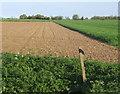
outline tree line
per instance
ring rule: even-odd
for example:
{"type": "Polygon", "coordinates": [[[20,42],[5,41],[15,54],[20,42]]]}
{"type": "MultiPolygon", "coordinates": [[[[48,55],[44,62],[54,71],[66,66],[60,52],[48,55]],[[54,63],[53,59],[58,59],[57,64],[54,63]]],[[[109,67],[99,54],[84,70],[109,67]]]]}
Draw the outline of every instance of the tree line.
{"type": "Polygon", "coordinates": [[[120,20],[120,16],[94,16],[90,19],[95,20],[120,20]]]}
{"type": "Polygon", "coordinates": [[[37,19],[48,20],[52,19],[53,20],[62,20],[63,18],[63,16],[53,16],[55,17],[51,16],[53,17],[48,17],[40,14],[29,16],[25,15],[27,14],[22,14],[22,16],[21,14],[19,18],[22,19],[37,19]]]}
{"type": "MultiPolygon", "coordinates": [[[[84,17],[83,16],[81,17],[77,14],[75,14],[71,17],[73,18],[68,17],[58,16],[54,16],[48,17],[40,14],[32,15],[27,16],[26,14],[23,14],[19,16],[19,19],[35,19],[48,20],[60,20],[64,19],[71,20],[69,19],[78,20],[89,20],[87,19],[96,20],[120,20],[120,16],[94,16],[90,18],[84,17]]],[[[3,19],[18,19],[16,18],[12,18],[14,17],[10,18],[6,18],[0,17],[3,19]]]]}
{"type": "MultiPolygon", "coordinates": [[[[37,19],[50,20],[50,19],[53,20],[62,20],[63,18],[63,16],[54,16],[48,17],[40,14],[29,16],[25,15],[27,14],[23,14],[18,17],[21,19],[37,19]]],[[[80,19],[79,15],[75,14],[72,16],[72,19],[76,20],[80,20],[81,18],[81,20],[88,19],[88,18],[81,17],[80,19]]],[[[69,17],[65,17],[65,19],[71,19],[69,17]]]]}

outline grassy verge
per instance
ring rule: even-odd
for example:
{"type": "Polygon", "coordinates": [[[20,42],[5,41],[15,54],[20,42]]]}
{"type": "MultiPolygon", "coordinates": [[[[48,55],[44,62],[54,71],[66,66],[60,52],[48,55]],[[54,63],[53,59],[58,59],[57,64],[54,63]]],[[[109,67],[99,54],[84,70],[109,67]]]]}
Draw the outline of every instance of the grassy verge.
{"type": "Polygon", "coordinates": [[[79,92],[79,94],[89,93],[90,92],[95,93],[100,92],[98,93],[108,92],[106,93],[113,92],[114,94],[118,94],[117,93],[120,88],[120,84],[118,84],[118,73],[120,73],[120,71],[118,69],[120,65],[119,64],[105,63],[94,61],[92,61],[86,60],[85,63],[87,79],[86,86],[82,81],[81,68],[80,66],[79,59],[66,58],[60,57],[56,58],[49,55],[43,56],[31,56],[30,54],[24,55],[8,53],[2,53],[2,82],[3,90],[4,94],[6,92],[37,92],[41,93],[52,92],[56,92],[56,93],[60,92],[64,93],[79,92]]]}
{"type": "Polygon", "coordinates": [[[0,19],[0,21],[7,21],[20,22],[49,22],[51,20],[46,20],[34,19],[0,19]]]}
{"type": "Polygon", "coordinates": [[[116,20],[82,20],[84,21],[80,20],[56,20],[53,22],[55,22],[61,25],[71,29],[74,30],[75,30],[84,34],[95,39],[99,40],[103,42],[105,42],[109,44],[114,46],[118,46],[118,21],[116,20]]]}

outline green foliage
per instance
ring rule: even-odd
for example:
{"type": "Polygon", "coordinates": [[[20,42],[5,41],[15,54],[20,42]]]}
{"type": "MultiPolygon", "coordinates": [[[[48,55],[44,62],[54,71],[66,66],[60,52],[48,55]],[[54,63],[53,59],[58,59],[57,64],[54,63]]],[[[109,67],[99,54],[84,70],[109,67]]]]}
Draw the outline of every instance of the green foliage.
{"type": "Polygon", "coordinates": [[[36,14],[38,15],[35,15],[36,20],[37,19],[44,18],[44,15],[36,14]]]}
{"type": "Polygon", "coordinates": [[[51,17],[52,20],[62,20],[63,18],[63,16],[54,16],[56,17],[51,17]]]}
{"type": "Polygon", "coordinates": [[[81,17],[81,20],[84,20],[84,17],[81,17]]]}
{"type": "Polygon", "coordinates": [[[22,14],[21,16],[20,14],[20,19],[27,19],[27,15],[26,14],[22,14]]]}
{"type": "Polygon", "coordinates": [[[118,69],[119,64],[105,63],[94,61],[85,61],[85,66],[87,78],[86,86],[82,81],[81,68],[80,66],[79,59],[66,58],[60,57],[56,58],[49,55],[43,56],[32,56],[29,54],[25,55],[6,53],[2,53],[2,81],[3,91],[4,93],[11,92],[37,92],[41,93],[52,92],[60,92],[65,93],[78,92],[81,94],[92,92],[96,93],[99,92],[118,92],[120,86],[118,86],[118,75],[119,71],[118,69]]]}
{"type": "Polygon", "coordinates": [[[22,19],[36,19],[49,20],[51,18],[48,17],[43,16],[45,15],[38,14],[30,16],[28,16],[25,14],[22,15],[21,14],[19,18],[22,19]]]}
{"type": "Polygon", "coordinates": [[[108,43],[109,44],[114,46],[118,46],[118,21],[116,20],[82,20],[84,21],[78,20],[63,20],[59,21],[60,20],[56,21],[53,21],[64,26],[71,29],[75,30],[84,34],[86,34],[86,35],[101,41],[104,42],[108,43]]]}
{"type": "Polygon", "coordinates": [[[80,15],[74,14],[72,18],[74,20],[79,20],[80,19],[79,16],[80,15]]]}
{"type": "Polygon", "coordinates": [[[94,16],[90,19],[99,20],[115,20],[120,19],[120,17],[118,16],[94,16]]]}

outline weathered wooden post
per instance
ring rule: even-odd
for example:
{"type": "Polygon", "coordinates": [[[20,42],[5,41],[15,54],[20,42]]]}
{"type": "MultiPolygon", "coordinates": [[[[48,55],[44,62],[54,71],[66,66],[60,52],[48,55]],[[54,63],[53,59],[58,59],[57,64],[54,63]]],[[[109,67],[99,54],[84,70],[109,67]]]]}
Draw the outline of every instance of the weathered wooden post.
{"type": "Polygon", "coordinates": [[[86,81],[86,77],[84,64],[84,52],[79,46],[79,56],[81,64],[82,72],[82,76],[84,84],[86,81]]]}

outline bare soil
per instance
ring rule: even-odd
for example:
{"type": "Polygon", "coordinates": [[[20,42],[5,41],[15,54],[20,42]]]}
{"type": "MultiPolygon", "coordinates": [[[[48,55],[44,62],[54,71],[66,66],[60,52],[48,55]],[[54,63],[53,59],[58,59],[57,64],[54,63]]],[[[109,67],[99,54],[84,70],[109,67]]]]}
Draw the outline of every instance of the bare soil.
{"type": "Polygon", "coordinates": [[[118,61],[118,48],[114,47],[90,38],[84,35],[74,31],[70,30],[59,25],[55,23],[51,22],[2,22],[2,52],[11,52],[16,53],[21,52],[26,53],[32,49],[33,52],[38,53],[40,49],[43,55],[44,54],[50,53],[54,56],[58,57],[59,56],[72,57],[79,58],[78,47],[80,47],[84,50],[86,58],[96,60],[98,61],[113,62],[117,63],[118,61]]]}

